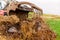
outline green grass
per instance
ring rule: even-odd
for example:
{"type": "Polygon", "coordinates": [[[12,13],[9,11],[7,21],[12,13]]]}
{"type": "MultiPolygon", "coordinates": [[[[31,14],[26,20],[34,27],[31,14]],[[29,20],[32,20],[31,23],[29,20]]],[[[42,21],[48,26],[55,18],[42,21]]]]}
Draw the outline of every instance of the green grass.
{"type": "Polygon", "coordinates": [[[60,19],[47,19],[46,21],[48,25],[49,23],[50,29],[52,29],[57,35],[57,36],[56,40],[60,40],[60,19]]]}

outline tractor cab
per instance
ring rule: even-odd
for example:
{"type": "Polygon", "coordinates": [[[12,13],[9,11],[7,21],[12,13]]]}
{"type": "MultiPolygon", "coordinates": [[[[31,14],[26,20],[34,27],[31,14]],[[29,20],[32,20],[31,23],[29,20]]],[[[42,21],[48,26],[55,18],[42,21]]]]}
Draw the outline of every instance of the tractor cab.
{"type": "Polygon", "coordinates": [[[10,16],[11,15],[15,15],[22,20],[26,20],[24,19],[28,18],[28,13],[30,12],[39,13],[37,14],[42,14],[42,9],[41,9],[35,5],[29,2],[13,2],[15,3],[11,2],[4,10],[6,10],[8,15],[10,16]],[[36,12],[34,12],[34,9],[39,10],[36,12]],[[37,12],[40,11],[40,13],[37,12]]]}
{"type": "Polygon", "coordinates": [[[18,5],[18,8],[15,9],[15,12],[14,10],[10,10],[9,13],[9,15],[17,15],[20,19],[24,20],[28,17],[28,13],[31,12],[33,12],[32,8],[30,8],[26,5],[18,5]]]}

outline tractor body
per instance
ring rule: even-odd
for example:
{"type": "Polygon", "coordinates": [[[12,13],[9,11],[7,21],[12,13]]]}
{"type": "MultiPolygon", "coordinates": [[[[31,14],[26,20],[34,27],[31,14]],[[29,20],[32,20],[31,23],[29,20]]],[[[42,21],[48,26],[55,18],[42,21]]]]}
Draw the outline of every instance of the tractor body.
{"type": "Polygon", "coordinates": [[[24,20],[24,19],[28,18],[28,14],[29,12],[34,12],[34,9],[39,10],[41,15],[42,14],[42,9],[40,9],[40,8],[33,4],[28,2],[14,2],[15,3],[11,2],[10,4],[6,6],[6,8],[4,8],[5,11],[7,11],[7,14],[9,17],[10,15],[15,15],[18,16],[18,18],[20,18],[21,20],[24,20]],[[28,6],[28,5],[30,5],[28,6]],[[29,7],[30,6],[30,7],[29,7]]]}

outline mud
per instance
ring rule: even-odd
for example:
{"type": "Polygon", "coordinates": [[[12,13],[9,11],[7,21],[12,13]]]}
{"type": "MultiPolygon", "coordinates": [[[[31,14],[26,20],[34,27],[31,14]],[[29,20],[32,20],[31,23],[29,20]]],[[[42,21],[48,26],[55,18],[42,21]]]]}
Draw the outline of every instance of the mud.
{"type": "Polygon", "coordinates": [[[45,23],[41,17],[37,17],[30,19],[26,19],[22,21],[20,21],[20,20],[17,16],[13,15],[9,16],[0,16],[0,40],[55,40],[56,36],[54,32],[53,31],[49,29],[48,25],[45,23]],[[10,30],[11,27],[12,30],[10,30]],[[14,27],[14,28],[13,29],[13,27],[14,27]],[[11,31],[8,31],[9,30],[11,31]],[[14,31],[15,30],[17,31],[14,31]],[[12,31],[14,32],[11,32],[12,31]]]}

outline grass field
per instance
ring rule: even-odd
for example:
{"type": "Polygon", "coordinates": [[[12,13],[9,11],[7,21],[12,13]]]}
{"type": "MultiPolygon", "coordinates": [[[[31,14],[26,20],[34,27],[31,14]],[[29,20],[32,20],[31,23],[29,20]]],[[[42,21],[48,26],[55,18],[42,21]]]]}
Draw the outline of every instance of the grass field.
{"type": "MultiPolygon", "coordinates": [[[[58,18],[46,18],[46,20],[47,24],[51,27],[49,28],[54,31],[57,35],[57,36],[56,40],[60,40],[60,19],[58,18]]],[[[48,17],[48,16],[47,15],[47,17],[48,17]]]]}

